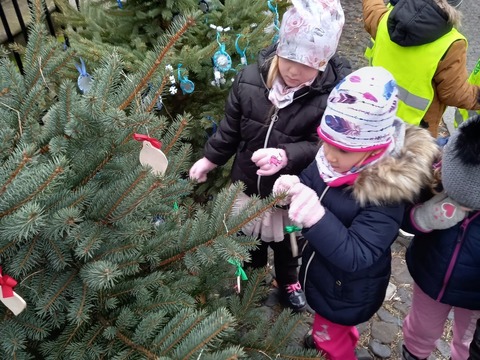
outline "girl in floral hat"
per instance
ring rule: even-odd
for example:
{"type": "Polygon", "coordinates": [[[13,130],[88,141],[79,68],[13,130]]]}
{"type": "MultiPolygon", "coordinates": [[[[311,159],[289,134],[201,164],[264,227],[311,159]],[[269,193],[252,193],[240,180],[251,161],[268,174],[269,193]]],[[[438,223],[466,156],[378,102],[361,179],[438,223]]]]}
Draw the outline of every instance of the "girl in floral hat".
{"type": "Polygon", "coordinates": [[[398,100],[396,84],[391,74],[382,67],[365,67],[349,75],[331,92],[318,132],[323,142],[313,163],[298,176],[286,175],[279,178],[274,185],[274,194],[286,193],[285,201],[290,204],[288,214],[290,219],[303,228],[302,233],[307,243],[304,249],[299,277],[309,305],[315,312],[312,332],[306,339],[306,344],[314,345],[328,360],[356,360],[355,349],[359,336],[355,326],[368,320],[382,305],[388,284],[391,270],[391,245],[396,238],[403,217],[406,204],[414,200],[423,186],[432,180],[432,164],[439,151],[435,141],[425,129],[406,124],[396,116],[398,100]]]}
{"type": "MultiPolygon", "coordinates": [[[[231,171],[231,182],[242,181],[245,185],[245,191],[239,199],[239,211],[252,194],[263,198],[270,195],[275,181],[281,174],[297,174],[313,160],[317,149],[318,137],[316,130],[326,105],[328,94],[338,82],[350,72],[348,65],[335,55],[344,22],[344,15],[339,0],[293,0],[293,6],[287,10],[282,19],[278,43],[263,50],[259,56],[258,63],[250,65],[238,72],[226,103],[225,114],[215,134],[208,139],[204,149],[204,157],[197,161],[190,170],[190,178],[198,182],[206,181],[208,173],[216,167],[224,165],[232,156],[236,156],[231,171]]],[[[298,281],[298,261],[290,247],[289,235],[285,235],[285,225],[290,225],[285,209],[277,208],[244,227],[243,232],[248,235],[258,237],[260,241],[258,248],[250,253],[251,259],[246,265],[255,269],[267,265],[268,247],[273,249],[276,280],[279,287],[282,302],[295,311],[303,311],[306,307],[305,297],[298,281]]]]}

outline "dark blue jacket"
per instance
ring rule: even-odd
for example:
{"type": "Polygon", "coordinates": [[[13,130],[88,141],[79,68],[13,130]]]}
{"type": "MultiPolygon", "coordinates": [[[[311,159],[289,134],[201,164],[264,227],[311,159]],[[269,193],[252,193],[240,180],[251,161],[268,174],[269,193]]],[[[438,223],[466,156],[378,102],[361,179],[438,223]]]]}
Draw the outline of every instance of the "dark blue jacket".
{"type": "Polygon", "coordinates": [[[439,152],[433,139],[426,130],[407,125],[406,140],[405,146],[400,154],[387,157],[361,171],[353,186],[331,187],[321,196],[328,185],[320,178],[316,161],[299,175],[302,182],[316,191],[326,211],[324,216],[312,227],[303,229],[302,233],[308,242],[303,252],[301,269],[299,277],[309,305],[316,313],[337,324],[353,326],[366,321],[380,308],[385,296],[391,271],[391,245],[397,236],[407,202],[412,201],[419,193],[423,183],[431,180],[431,169],[424,164],[431,164],[439,152]]]}
{"type": "Polygon", "coordinates": [[[405,230],[415,234],[406,254],[407,266],[412,277],[418,286],[433,299],[445,304],[473,310],[480,310],[480,211],[469,213],[468,217],[461,222],[446,230],[437,230],[427,233],[420,232],[413,227],[408,213],[405,217],[406,221],[405,225],[412,226],[405,230]]]}

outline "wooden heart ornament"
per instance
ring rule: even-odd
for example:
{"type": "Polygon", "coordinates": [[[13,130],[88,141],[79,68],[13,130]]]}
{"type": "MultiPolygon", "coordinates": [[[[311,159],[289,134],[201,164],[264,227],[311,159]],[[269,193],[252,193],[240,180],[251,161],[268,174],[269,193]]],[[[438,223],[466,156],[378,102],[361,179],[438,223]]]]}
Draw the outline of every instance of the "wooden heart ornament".
{"type": "Polygon", "coordinates": [[[168,167],[168,160],[164,153],[160,150],[161,146],[161,142],[156,139],[143,135],[139,134],[134,134],[134,138],[138,141],[142,141],[142,148],[140,152],[139,159],[141,164],[145,166],[149,166],[155,175],[163,175],[168,167]]]}

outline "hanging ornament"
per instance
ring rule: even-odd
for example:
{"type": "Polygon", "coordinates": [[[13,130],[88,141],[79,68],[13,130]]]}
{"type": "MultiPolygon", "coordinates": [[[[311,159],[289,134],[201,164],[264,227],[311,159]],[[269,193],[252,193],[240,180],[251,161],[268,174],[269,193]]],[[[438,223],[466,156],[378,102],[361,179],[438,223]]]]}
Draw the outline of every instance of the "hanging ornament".
{"type": "Polygon", "coordinates": [[[184,95],[185,94],[191,94],[194,90],[194,83],[188,79],[188,75],[184,77],[181,73],[181,70],[182,64],[179,64],[177,70],[177,74],[178,80],[180,83],[180,87],[184,95]]]}
{"type": "Polygon", "coordinates": [[[236,279],[236,284],[235,289],[237,293],[241,293],[241,280],[248,280],[248,278],[244,270],[241,266],[240,261],[236,259],[229,259],[228,262],[236,267],[236,273],[235,271],[236,279]]]}
{"type": "Polygon", "coordinates": [[[1,287],[0,296],[0,301],[9,309],[16,315],[22,312],[26,307],[26,303],[23,298],[13,291],[13,288],[17,285],[17,281],[7,275],[2,275],[2,270],[0,266],[0,289],[1,287]]]}
{"type": "Polygon", "coordinates": [[[142,141],[143,145],[139,158],[141,164],[145,166],[150,166],[152,171],[155,175],[163,175],[168,167],[168,160],[164,153],[160,150],[162,143],[155,138],[151,138],[145,135],[135,133],[133,136],[136,141],[142,141]]]}
{"type": "Polygon", "coordinates": [[[212,128],[211,132],[210,134],[207,130],[206,133],[206,137],[207,139],[211,136],[217,131],[217,127],[218,127],[216,122],[215,121],[212,117],[213,116],[207,115],[206,118],[211,122],[212,128]]]}
{"type": "Polygon", "coordinates": [[[275,43],[278,41],[279,35],[279,29],[280,31],[279,22],[279,18],[278,7],[275,3],[275,5],[272,4],[272,0],[267,0],[267,5],[269,9],[273,14],[274,15],[274,19],[273,26],[276,32],[276,33],[273,38],[272,42],[275,43]]]}
{"type": "Polygon", "coordinates": [[[225,78],[224,73],[230,70],[232,65],[232,61],[230,55],[226,52],[225,48],[225,44],[220,41],[220,33],[225,32],[230,30],[230,28],[223,28],[212,24],[211,27],[216,29],[217,33],[217,42],[219,45],[219,50],[214,54],[212,58],[214,75],[214,79],[211,84],[218,87],[226,82],[225,78]]]}
{"type": "Polygon", "coordinates": [[[302,229],[294,225],[290,225],[292,226],[285,226],[285,231],[290,234],[290,240],[292,255],[293,257],[297,257],[298,255],[298,246],[296,238],[296,234],[294,234],[298,231],[301,231],[302,229]]]}
{"type": "Polygon", "coordinates": [[[75,66],[79,73],[78,79],[77,80],[77,84],[80,90],[83,94],[85,94],[90,90],[92,86],[93,80],[92,76],[86,71],[86,66],[84,61],[80,56],[80,64],[75,63],[75,66]]]}
{"type": "Polygon", "coordinates": [[[203,13],[206,13],[210,11],[210,0],[200,0],[198,4],[200,9],[203,13]]]}
{"type": "Polygon", "coordinates": [[[173,67],[169,64],[168,63],[165,67],[165,69],[169,79],[171,85],[170,86],[169,91],[171,95],[175,95],[177,93],[176,80],[173,74],[173,67]]]}
{"type": "Polygon", "coordinates": [[[247,64],[246,50],[248,46],[248,41],[247,39],[247,43],[243,49],[242,50],[239,44],[239,42],[240,38],[244,36],[243,34],[237,34],[237,37],[235,43],[236,50],[240,57],[241,63],[241,65],[246,66],[247,64]]]}

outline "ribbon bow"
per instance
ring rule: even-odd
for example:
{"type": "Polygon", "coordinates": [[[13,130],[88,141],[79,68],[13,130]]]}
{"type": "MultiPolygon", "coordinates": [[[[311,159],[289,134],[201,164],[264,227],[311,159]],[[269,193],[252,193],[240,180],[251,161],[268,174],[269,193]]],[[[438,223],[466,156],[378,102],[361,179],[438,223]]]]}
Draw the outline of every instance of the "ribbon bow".
{"type": "Polygon", "coordinates": [[[285,231],[290,234],[295,232],[300,231],[303,229],[294,225],[290,225],[292,226],[285,226],[285,231]]]}
{"type": "Polygon", "coordinates": [[[0,286],[2,290],[2,294],[3,298],[7,298],[15,296],[14,295],[13,288],[17,285],[17,281],[15,280],[11,277],[7,275],[2,275],[2,270],[0,266],[0,286]]]}
{"type": "Polygon", "coordinates": [[[235,275],[243,280],[248,280],[248,278],[239,261],[240,260],[234,259],[229,259],[228,262],[233,265],[236,266],[236,271],[235,275]]]}
{"type": "Polygon", "coordinates": [[[161,149],[162,143],[158,140],[154,138],[150,138],[150,137],[146,135],[140,134],[135,133],[133,136],[134,139],[138,141],[148,141],[154,147],[158,149],[161,149]]]}

